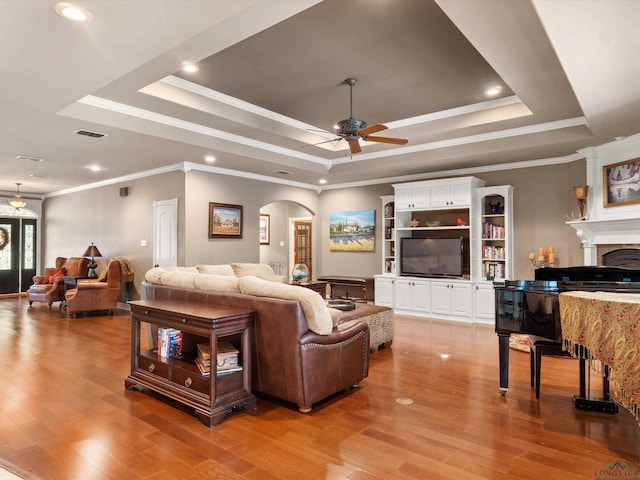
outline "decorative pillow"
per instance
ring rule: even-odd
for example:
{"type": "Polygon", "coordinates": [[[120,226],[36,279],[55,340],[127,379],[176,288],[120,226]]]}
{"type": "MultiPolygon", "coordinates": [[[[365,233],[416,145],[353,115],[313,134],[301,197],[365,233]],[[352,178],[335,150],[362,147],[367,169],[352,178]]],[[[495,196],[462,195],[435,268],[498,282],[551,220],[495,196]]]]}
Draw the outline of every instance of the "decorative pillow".
{"type": "Polygon", "coordinates": [[[210,274],[222,276],[226,276],[235,277],[234,269],[228,264],[221,264],[219,265],[198,265],[195,267],[199,273],[210,274]]]}
{"type": "Polygon", "coordinates": [[[50,277],[54,275],[58,269],[51,267],[49,267],[44,270],[45,283],[52,283],[50,279],[50,277]]]}
{"type": "Polygon", "coordinates": [[[155,267],[148,270],[145,274],[145,281],[150,283],[161,284],[161,278],[167,271],[166,269],[159,267],[155,267]]]}
{"type": "Polygon", "coordinates": [[[233,293],[240,293],[239,283],[239,279],[234,276],[218,275],[200,273],[194,279],[194,285],[197,290],[208,291],[215,291],[233,293]]]}
{"type": "Polygon", "coordinates": [[[56,278],[63,278],[64,276],[64,274],[62,270],[61,269],[57,269],[54,274],[49,277],[49,283],[51,283],[51,284],[55,282],[56,278]]]}
{"type": "Polygon", "coordinates": [[[171,270],[173,271],[168,271],[162,275],[161,280],[162,285],[177,287],[194,289],[194,279],[200,274],[171,270]]]}
{"type": "Polygon", "coordinates": [[[273,282],[250,276],[245,276],[240,278],[240,290],[243,294],[284,299],[298,301],[304,313],[309,329],[314,332],[320,335],[327,335],[331,333],[333,328],[333,323],[327,307],[324,300],[317,292],[303,287],[273,282]]]}
{"type": "Polygon", "coordinates": [[[285,280],[285,276],[281,275],[271,274],[266,275],[261,274],[257,275],[254,275],[258,278],[262,278],[261,279],[273,282],[283,283],[285,280]]]}

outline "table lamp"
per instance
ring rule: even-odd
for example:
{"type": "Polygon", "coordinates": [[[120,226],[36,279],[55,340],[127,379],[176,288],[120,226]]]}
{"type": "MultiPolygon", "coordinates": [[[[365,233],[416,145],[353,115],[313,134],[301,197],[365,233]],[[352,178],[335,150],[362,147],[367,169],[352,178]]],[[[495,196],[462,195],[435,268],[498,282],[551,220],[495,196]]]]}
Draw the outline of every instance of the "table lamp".
{"type": "Polygon", "coordinates": [[[83,257],[90,257],[91,259],[88,265],[88,275],[91,279],[97,277],[95,270],[97,268],[97,264],[94,258],[97,257],[102,257],[102,255],[97,247],[92,243],[86,250],[83,255],[83,257]]]}

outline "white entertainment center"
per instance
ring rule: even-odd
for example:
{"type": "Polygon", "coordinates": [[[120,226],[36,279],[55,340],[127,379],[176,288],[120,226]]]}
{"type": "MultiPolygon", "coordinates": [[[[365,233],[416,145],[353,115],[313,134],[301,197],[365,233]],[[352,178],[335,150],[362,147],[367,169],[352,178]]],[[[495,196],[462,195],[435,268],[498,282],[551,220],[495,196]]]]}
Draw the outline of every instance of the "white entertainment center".
{"type": "Polygon", "coordinates": [[[383,217],[382,240],[382,274],[375,276],[376,304],[391,307],[399,313],[493,324],[495,312],[493,282],[513,278],[512,237],[513,186],[485,186],[485,181],[475,177],[454,178],[394,184],[394,195],[381,197],[383,217]]]}

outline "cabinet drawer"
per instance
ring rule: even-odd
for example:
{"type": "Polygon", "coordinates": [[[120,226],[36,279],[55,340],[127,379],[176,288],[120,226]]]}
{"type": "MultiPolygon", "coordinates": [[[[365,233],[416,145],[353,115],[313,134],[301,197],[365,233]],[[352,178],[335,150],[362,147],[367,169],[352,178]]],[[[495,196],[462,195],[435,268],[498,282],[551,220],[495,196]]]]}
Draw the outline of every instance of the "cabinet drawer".
{"type": "Polygon", "coordinates": [[[171,382],[195,391],[208,395],[210,391],[209,386],[209,379],[205,378],[201,376],[175,369],[171,373],[171,382]]]}
{"type": "Polygon", "coordinates": [[[140,355],[138,358],[138,364],[140,369],[144,370],[153,374],[161,377],[167,379],[169,378],[169,369],[168,365],[159,360],[160,359],[156,360],[149,357],[140,355]]]}

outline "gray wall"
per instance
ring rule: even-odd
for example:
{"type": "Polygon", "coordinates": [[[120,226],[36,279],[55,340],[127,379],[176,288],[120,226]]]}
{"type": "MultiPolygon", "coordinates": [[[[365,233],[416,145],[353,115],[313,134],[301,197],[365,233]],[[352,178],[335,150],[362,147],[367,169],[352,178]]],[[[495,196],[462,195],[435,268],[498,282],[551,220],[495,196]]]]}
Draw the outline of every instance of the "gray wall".
{"type": "MultiPolygon", "coordinates": [[[[91,242],[95,242],[105,257],[99,262],[99,271],[107,257],[126,257],[131,261],[136,273],[134,299],[138,296],[140,282],[152,264],[153,223],[152,201],[178,198],[179,212],[178,265],[229,263],[233,261],[254,262],[286,259],[289,243],[286,223],[290,217],[313,216],[315,277],[325,274],[371,276],[381,271],[381,246],[377,242],[375,252],[329,252],[329,213],[333,211],[375,209],[377,229],[382,225],[381,196],[394,193],[390,184],[323,191],[320,195],[313,190],[212,173],[191,170],[187,172],[177,171],[45,199],[43,211],[43,268],[52,264],[56,256],[80,256],[91,242]],[[208,215],[209,201],[243,205],[243,239],[208,239],[208,215]],[[267,248],[259,245],[258,219],[260,211],[271,214],[271,245],[267,248]],[[129,196],[119,197],[119,188],[129,186],[129,196]],[[147,247],[141,247],[140,240],[147,240],[147,247]]],[[[571,186],[585,183],[586,176],[584,160],[573,163],[478,174],[489,185],[514,185],[515,277],[524,279],[532,278],[533,269],[528,259],[528,252],[554,244],[560,266],[581,265],[583,256],[580,243],[573,229],[565,225],[567,214],[578,209],[571,186]]]]}

